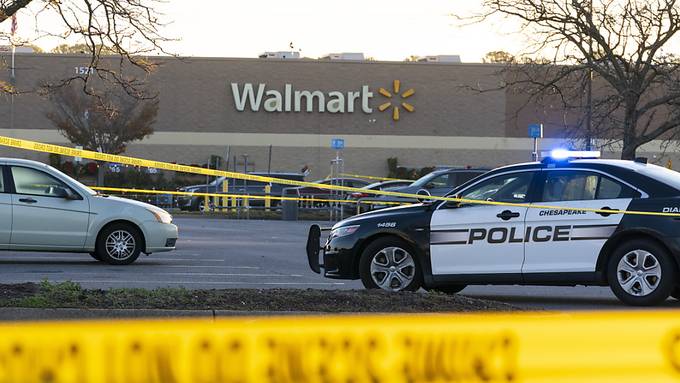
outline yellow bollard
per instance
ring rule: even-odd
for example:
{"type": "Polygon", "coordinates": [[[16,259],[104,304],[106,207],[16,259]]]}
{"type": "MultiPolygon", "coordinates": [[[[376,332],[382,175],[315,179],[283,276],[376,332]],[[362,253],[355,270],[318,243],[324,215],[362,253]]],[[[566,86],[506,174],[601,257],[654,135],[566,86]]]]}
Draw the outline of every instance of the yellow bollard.
{"type": "Polygon", "coordinates": [[[271,185],[266,185],[264,189],[266,197],[265,198],[265,211],[269,212],[271,207],[271,201],[270,197],[271,193],[271,185]]]}
{"type": "Polygon", "coordinates": [[[204,195],[204,212],[209,212],[210,208],[210,200],[208,195],[204,195]]]}
{"type": "Polygon", "coordinates": [[[235,211],[237,206],[237,198],[235,197],[231,197],[231,211],[235,211]]]}
{"type": "Polygon", "coordinates": [[[244,206],[245,208],[249,208],[249,197],[250,196],[246,195],[244,197],[244,206]]]}
{"type": "MultiPolygon", "coordinates": [[[[228,198],[226,197],[220,197],[220,203],[222,210],[222,212],[227,212],[228,204],[228,198]]],[[[225,179],[222,184],[222,191],[225,195],[226,194],[228,193],[228,181],[229,180],[225,179]]]]}

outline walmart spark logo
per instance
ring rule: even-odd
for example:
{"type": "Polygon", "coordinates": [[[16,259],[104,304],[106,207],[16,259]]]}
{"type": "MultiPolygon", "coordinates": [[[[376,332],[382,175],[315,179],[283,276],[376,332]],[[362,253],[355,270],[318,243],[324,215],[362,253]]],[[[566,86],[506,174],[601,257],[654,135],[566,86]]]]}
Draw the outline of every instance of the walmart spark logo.
{"type": "Polygon", "coordinates": [[[390,100],[382,104],[378,107],[379,111],[383,112],[391,107],[392,109],[392,119],[397,122],[400,118],[400,107],[409,112],[409,113],[414,112],[415,109],[413,105],[405,101],[415,93],[415,89],[411,88],[400,94],[401,85],[399,80],[394,80],[392,89],[393,93],[383,88],[379,88],[379,93],[390,100]]]}

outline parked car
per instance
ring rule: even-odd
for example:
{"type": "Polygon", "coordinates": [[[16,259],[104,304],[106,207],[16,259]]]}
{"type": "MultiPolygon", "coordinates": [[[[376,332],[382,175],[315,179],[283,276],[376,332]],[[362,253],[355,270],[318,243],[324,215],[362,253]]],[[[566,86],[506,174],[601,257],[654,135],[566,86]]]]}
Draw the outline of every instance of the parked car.
{"type": "MultiPolygon", "coordinates": [[[[416,194],[420,191],[425,194],[436,196],[443,196],[453,189],[487,172],[489,169],[464,169],[446,169],[436,170],[420,178],[407,186],[383,189],[386,191],[412,194],[416,194]]],[[[408,203],[417,202],[415,199],[390,196],[376,196],[376,201],[381,202],[389,201],[390,202],[404,202],[408,203]]],[[[380,208],[389,207],[389,205],[380,205],[376,204],[374,208],[380,208]]]]}
{"type": "MultiPolygon", "coordinates": [[[[281,196],[283,188],[288,186],[281,184],[252,181],[222,177],[219,177],[208,184],[192,185],[177,189],[182,192],[197,193],[223,193],[223,182],[228,181],[227,194],[244,194],[256,196],[265,196],[265,186],[271,186],[271,190],[270,194],[273,196],[281,196]]],[[[181,196],[177,198],[176,204],[181,210],[196,211],[205,211],[205,198],[202,196],[181,196]]],[[[278,178],[299,181],[304,181],[304,174],[296,173],[280,173],[252,172],[251,175],[278,178]]],[[[264,206],[264,199],[253,199],[248,201],[250,206],[264,206]]],[[[271,203],[274,207],[279,204],[280,200],[272,200],[271,203]]]]}
{"type": "MultiPolygon", "coordinates": [[[[373,183],[361,188],[368,190],[385,190],[389,188],[399,188],[408,186],[414,182],[413,180],[388,180],[373,183]]],[[[372,210],[374,205],[365,203],[348,203],[344,205],[346,214],[356,214],[372,210]]],[[[363,192],[355,192],[350,194],[345,198],[349,201],[356,201],[365,199],[369,199],[377,197],[377,195],[363,192]]]]}
{"type": "Polygon", "coordinates": [[[114,265],[131,264],[142,253],[148,254],[173,250],[178,237],[177,227],[172,222],[172,216],[160,208],[141,202],[99,194],[54,168],[38,162],[18,159],[0,158],[0,250],[72,252],[90,253],[95,259],[114,265]]]}
{"type": "MultiPolygon", "coordinates": [[[[322,199],[340,199],[345,198],[348,193],[330,190],[323,188],[301,186],[301,187],[288,189],[288,193],[287,196],[300,197],[306,197],[322,199]]],[[[370,182],[365,180],[356,178],[339,177],[337,178],[330,178],[314,181],[314,183],[328,185],[335,185],[356,188],[362,188],[370,184],[370,182]]],[[[313,206],[318,207],[328,206],[328,203],[324,202],[313,203],[313,206]]]]}

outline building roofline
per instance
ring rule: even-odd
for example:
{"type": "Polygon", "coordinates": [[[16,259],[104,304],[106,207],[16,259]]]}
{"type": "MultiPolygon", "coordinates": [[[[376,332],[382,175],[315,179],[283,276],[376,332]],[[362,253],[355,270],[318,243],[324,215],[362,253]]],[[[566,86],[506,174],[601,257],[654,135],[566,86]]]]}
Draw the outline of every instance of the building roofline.
{"type": "MultiPolygon", "coordinates": [[[[145,57],[151,59],[169,60],[176,59],[179,61],[185,60],[220,61],[232,62],[237,61],[256,62],[279,63],[293,63],[304,64],[311,63],[335,65],[368,65],[377,64],[381,65],[418,66],[456,66],[461,67],[470,66],[477,67],[481,66],[488,67],[502,67],[508,64],[464,62],[459,63],[445,62],[424,62],[373,60],[327,60],[306,58],[294,59],[288,59],[240,57],[223,57],[201,56],[177,56],[177,57],[165,55],[139,55],[139,57],[145,57]]],[[[16,56],[48,57],[79,58],[87,58],[91,56],[87,54],[64,54],[42,53],[20,53],[16,52],[16,56]]],[[[113,58],[117,59],[121,56],[111,55],[103,55],[102,58],[113,58]]],[[[0,52],[0,56],[6,56],[11,55],[11,52],[0,52]]]]}

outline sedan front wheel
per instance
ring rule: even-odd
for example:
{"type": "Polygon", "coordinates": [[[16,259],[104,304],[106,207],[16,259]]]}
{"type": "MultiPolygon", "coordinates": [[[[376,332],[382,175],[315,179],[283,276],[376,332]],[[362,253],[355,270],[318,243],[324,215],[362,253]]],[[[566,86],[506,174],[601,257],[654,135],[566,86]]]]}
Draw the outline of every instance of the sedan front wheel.
{"type": "Polygon", "coordinates": [[[133,263],[140,255],[142,248],[142,239],[138,229],[130,224],[118,223],[107,227],[99,234],[96,246],[96,253],[100,260],[112,265],[125,265],[133,263]]]}

